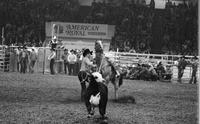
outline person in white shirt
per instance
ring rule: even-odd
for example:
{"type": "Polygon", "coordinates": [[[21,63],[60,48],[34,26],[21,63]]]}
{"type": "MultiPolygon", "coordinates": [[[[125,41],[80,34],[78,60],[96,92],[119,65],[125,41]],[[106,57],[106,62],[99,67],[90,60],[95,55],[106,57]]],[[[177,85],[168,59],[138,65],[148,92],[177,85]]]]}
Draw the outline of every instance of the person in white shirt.
{"type": "Polygon", "coordinates": [[[67,60],[68,60],[69,66],[68,70],[69,69],[68,71],[70,76],[71,75],[75,75],[75,65],[77,61],[77,57],[74,53],[74,50],[71,50],[69,55],[68,56],[67,60]]]}
{"type": "Polygon", "coordinates": [[[50,59],[50,72],[53,76],[55,74],[54,67],[56,55],[55,49],[51,49],[51,52],[48,58],[49,61],[50,59]]]}

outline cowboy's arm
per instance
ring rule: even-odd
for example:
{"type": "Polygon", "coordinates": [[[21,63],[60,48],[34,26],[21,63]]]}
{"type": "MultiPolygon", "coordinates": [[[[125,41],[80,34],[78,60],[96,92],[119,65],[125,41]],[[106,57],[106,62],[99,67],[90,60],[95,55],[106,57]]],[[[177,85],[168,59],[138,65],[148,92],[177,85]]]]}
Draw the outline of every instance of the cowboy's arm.
{"type": "Polygon", "coordinates": [[[94,65],[89,59],[85,59],[87,60],[85,61],[87,65],[94,67],[96,67],[96,65],[94,65]]]}

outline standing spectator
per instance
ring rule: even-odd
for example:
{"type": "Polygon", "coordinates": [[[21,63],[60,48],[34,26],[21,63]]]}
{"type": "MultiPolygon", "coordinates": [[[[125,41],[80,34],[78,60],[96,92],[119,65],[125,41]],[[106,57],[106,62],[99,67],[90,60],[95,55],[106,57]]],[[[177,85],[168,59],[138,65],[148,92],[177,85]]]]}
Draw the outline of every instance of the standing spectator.
{"type": "Polygon", "coordinates": [[[192,59],[192,63],[191,61],[192,67],[192,74],[191,78],[189,82],[190,84],[194,83],[195,85],[197,81],[196,72],[197,74],[198,64],[198,59],[195,55],[192,59]]]}
{"type": "Polygon", "coordinates": [[[20,72],[21,68],[20,63],[20,57],[21,49],[18,47],[16,51],[17,61],[17,72],[20,72]]]}
{"type": "Polygon", "coordinates": [[[187,64],[187,61],[185,60],[185,56],[182,56],[179,61],[178,64],[178,81],[180,84],[181,82],[182,84],[181,79],[184,73],[184,70],[187,64]]]}
{"type": "Polygon", "coordinates": [[[37,59],[37,54],[33,48],[32,51],[30,54],[30,72],[33,73],[34,71],[34,66],[37,59]]]}
{"type": "Polygon", "coordinates": [[[27,50],[27,58],[26,62],[27,66],[27,72],[31,72],[31,62],[30,57],[31,51],[27,50]]]}
{"type": "MultiPolygon", "coordinates": [[[[68,58],[69,52],[68,54],[68,49],[64,49],[64,55],[63,53],[62,58],[64,61],[64,68],[65,74],[67,74],[68,64],[68,58]]],[[[68,73],[69,73],[69,72],[68,71],[68,73]]]]}
{"type": "Polygon", "coordinates": [[[27,65],[27,58],[28,60],[27,52],[25,46],[24,46],[22,51],[21,52],[19,56],[20,60],[20,67],[21,65],[20,73],[26,73],[27,65]]]}
{"type": "Polygon", "coordinates": [[[69,75],[75,75],[75,64],[77,60],[77,56],[75,55],[74,50],[71,50],[69,55],[68,55],[69,69],[68,67],[69,71],[69,75]]]}
{"type": "Polygon", "coordinates": [[[51,49],[51,52],[48,58],[49,61],[50,59],[50,72],[53,76],[55,74],[54,67],[56,55],[55,49],[51,49]]]}

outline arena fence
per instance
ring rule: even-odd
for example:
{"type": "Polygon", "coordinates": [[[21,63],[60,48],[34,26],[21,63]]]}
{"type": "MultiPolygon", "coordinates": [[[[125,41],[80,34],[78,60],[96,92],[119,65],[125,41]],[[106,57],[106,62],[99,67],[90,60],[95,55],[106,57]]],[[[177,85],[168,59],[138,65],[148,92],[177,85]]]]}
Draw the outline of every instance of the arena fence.
{"type": "MultiPolygon", "coordinates": [[[[143,54],[135,53],[115,52],[106,52],[105,54],[114,59],[115,62],[123,66],[131,66],[136,64],[139,62],[146,62],[157,63],[161,61],[164,65],[167,64],[168,64],[172,65],[173,71],[173,78],[177,78],[178,71],[177,66],[178,62],[177,62],[181,55],[171,55],[151,54],[143,54]]],[[[0,46],[0,71],[7,71],[14,72],[20,70],[16,68],[20,68],[17,61],[17,55],[15,52],[16,47],[10,47],[7,53],[10,53],[6,55],[6,47],[4,46],[0,46]]],[[[50,73],[48,56],[50,55],[50,47],[37,47],[36,50],[38,55],[38,59],[35,65],[35,69],[34,67],[35,72],[44,73],[50,73]]],[[[63,49],[57,49],[56,52],[56,61],[55,72],[58,73],[63,73],[64,71],[64,63],[61,57],[63,55],[64,51],[63,49]]],[[[189,66],[187,66],[184,73],[183,78],[187,78],[186,79],[190,78],[192,72],[192,68],[189,66]]],[[[194,56],[186,56],[188,62],[190,59],[194,56]]]]}
{"type": "MultiPolygon", "coordinates": [[[[175,80],[178,76],[178,69],[177,67],[179,58],[183,55],[174,55],[156,54],[144,54],[136,53],[118,52],[107,52],[106,55],[107,53],[109,57],[113,57],[113,58],[118,64],[126,66],[130,66],[135,65],[140,62],[141,63],[146,63],[150,62],[154,64],[158,64],[158,62],[162,62],[165,65],[171,65],[171,66],[173,70],[173,77],[175,80]]],[[[188,79],[190,78],[192,73],[192,69],[190,65],[188,65],[184,71],[184,73],[183,78],[188,79]]],[[[190,61],[193,56],[184,56],[186,57],[186,61],[190,61]]],[[[197,74],[199,77],[199,71],[200,71],[198,67],[198,74],[197,74]]]]}

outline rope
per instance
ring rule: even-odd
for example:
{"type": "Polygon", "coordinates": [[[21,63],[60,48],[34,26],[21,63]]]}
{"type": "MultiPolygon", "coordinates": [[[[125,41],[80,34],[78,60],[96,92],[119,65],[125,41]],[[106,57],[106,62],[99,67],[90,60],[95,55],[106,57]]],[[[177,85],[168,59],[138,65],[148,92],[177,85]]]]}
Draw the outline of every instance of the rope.
{"type": "Polygon", "coordinates": [[[102,66],[103,58],[103,57],[102,55],[102,59],[100,65],[98,69],[98,71],[99,73],[102,66]]]}

